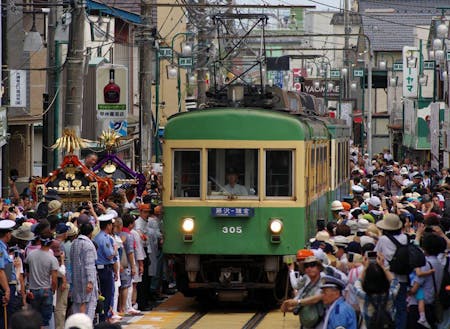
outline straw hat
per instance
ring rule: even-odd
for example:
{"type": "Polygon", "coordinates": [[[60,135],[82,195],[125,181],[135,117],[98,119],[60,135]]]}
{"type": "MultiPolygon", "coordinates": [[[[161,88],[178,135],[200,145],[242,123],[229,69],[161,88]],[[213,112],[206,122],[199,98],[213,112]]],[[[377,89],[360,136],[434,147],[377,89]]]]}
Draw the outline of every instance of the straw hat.
{"type": "Polygon", "coordinates": [[[336,200],[331,203],[331,211],[340,211],[344,210],[344,208],[342,204],[339,200],[336,200]]]}
{"type": "Polygon", "coordinates": [[[67,222],[66,224],[69,228],[69,230],[67,232],[67,236],[70,237],[78,235],[78,228],[71,222],[67,222]]]}
{"type": "Polygon", "coordinates": [[[61,209],[62,205],[60,201],[57,200],[53,200],[49,202],[48,207],[48,211],[49,215],[55,214],[61,209]]]}
{"type": "Polygon", "coordinates": [[[390,213],[384,216],[382,220],[376,223],[377,227],[383,230],[387,230],[394,231],[399,229],[402,228],[402,223],[398,215],[390,213]]]}
{"type": "Polygon", "coordinates": [[[378,228],[375,224],[371,223],[368,227],[366,233],[367,235],[372,237],[377,238],[379,237],[381,233],[378,228]]]}
{"type": "Polygon", "coordinates": [[[316,241],[327,242],[329,242],[330,238],[330,236],[328,232],[322,230],[322,231],[317,232],[315,238],[310,239],[311,244],[312,243],[316,241]]]}
{"type": "Polygon", "coordinates": [[[305,259],[305,260],[300,263],[300,268],[301,266],[302,271],[304,271],[304,264],[316,263],[320,270],[322,271],[324,267],[323,266],[322,262],[317,258],[314,256],[310,256],[305,259]]]}
{"type": "Polygon", "coordinates": [[[35,236],[33,232],[31,230],[31,226],[24,223],[23,224],[16,229],[17,230],[12,231],[12,235],[17,239],[27,241],[33,240],[35,236]]]}

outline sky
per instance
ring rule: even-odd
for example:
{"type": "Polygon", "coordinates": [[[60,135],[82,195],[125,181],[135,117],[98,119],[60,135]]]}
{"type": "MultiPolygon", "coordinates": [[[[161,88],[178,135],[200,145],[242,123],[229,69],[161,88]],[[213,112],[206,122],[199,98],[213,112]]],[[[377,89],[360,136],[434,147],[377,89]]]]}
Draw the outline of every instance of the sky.
{"type": "MultiPolygon", "coordinates": [[[[284,5],[288,6],[289,4],[294,5],[315,5],[317,10],[331,10],[335,11],[339,8],[343,7],[343,0],[312,0],[314,1],[306,0],[235,0],[237,3],[244,4],[262,4],[260,3],[269,4],[273,4],[273,5],[277,4],[284,5]]],[[[347,1],[351,2],[350,0],[347,1]]]]}
{"type": "Polygon", "coordinates": [[[344,1],[340,0],[318,0],[315,2],[310,1],[306,0],[302,0],[298,1],[289,0],[284,2],[293,4],[295,3],[301,5],[314,5],[317,7],[316,10],[337,10],[335,7],[341,8],[343,6],[342,2],[344,1]],[[317,3],[322,3],[323,5],[319,4],[317,3]]]}

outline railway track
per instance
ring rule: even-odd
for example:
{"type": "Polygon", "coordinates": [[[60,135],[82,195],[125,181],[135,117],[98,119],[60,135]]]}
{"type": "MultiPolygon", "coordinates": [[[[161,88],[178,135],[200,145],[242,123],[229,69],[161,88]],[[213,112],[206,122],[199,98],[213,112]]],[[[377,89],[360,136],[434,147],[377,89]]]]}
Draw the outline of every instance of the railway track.
{"type": "Polygon", "coordinates": [[[128,329],[188,329],[186,328],[199,329],[223,328],[232,329],[251,329],[255,328],[262,329],[285,328],[287,329],[299,327],[298,317],[294,316],[290,313],[285,315],[277,308],[269,310],[262,310],[258,308],[241,305],[208,305],[205,310],[205,305],[201,306],[192,298],[186,298],[180,294],[176,294],[165,301],[151,311],[146,313],[141,317],[137,317],[127,323],[123,323],[123,328],[128,329]]]}

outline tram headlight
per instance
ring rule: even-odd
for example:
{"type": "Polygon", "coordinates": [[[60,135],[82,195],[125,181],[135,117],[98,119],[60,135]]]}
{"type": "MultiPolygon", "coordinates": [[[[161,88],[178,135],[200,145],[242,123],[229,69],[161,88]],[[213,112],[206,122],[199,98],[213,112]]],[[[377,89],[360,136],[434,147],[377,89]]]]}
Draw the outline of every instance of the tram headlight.
{"type": "Polygon", "coordinates": [[[190,218],[184,218],[182,225],[182,228],[185,233],[191,233],[194,229],[194,219],[190,218]]]}
{"type": "Polygon", "coordinates": [[[281,220],[279,219],[274,219],[272,220],[271,221],[269,227],[272,234],[280,234],[283,228],[283,224],[281,220]]]}

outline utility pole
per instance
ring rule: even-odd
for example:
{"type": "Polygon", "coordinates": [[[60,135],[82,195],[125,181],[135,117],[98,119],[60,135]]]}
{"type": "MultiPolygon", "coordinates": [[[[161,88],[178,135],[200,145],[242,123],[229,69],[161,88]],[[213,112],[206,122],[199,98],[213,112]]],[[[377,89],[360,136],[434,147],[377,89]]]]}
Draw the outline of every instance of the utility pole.
{"type": "Polygon", "coordinates": [[[349,34],[351,33],[349,23],[349,0],[344,0],[344,32],[345,36],[344,49],[344,57],[343,61],[344,63],[344,67],[347,68],[347,74],[344,78],[344,83],[345,89],[344,98],[348,98],[349,94],[348,86],[349,86],[350,67],[349,62],[349,55],[348,51],[349,45],[349,34]]]}
{"type": "Polygon", "coordinates": [[[152,85],[152,76],[151,72],[152,54],[153,41],[152,30],[152,9],[151,0],[141,0],[141,16],[143,25],[142,30],[139,50],[140,60],[140,104],[139,121],[140,125],[139,130],[139,152],[140,156],[139,163],[140,171],[142,172],[146,169],[150,169],[152,146],[152,109],[151,105],[152,101],[151,89],[152,85]]]}
{"type": "Polygon", "coordinates": [[[369,159],[372,159],[372,69],[373,51],[370,44],[370,40],[369,43],[369,50],[368,55],[369,59],[368,66],[368,103],[367,126],[367,152],[369,155],[369,159]]]}
{"type": "Polygon", "coordinates": [[[47,54],[47,67],[48,67],[46,80],[47,90],[44,101],[44,111],[47,110],[43,117],[43,125],[45,128],[43,132],[42,169],[42,176],[45,177],[53,169],[51,164],[53,164],[54,152],[48,147],[55,142],[56,137],[54,117],[54,112],[59,110],[55,105],[54,99],[56,95],[56,88],[59,86],[55,86],[56,76],[60,72],[57,72],[56,61],[55,36],[58,17],[58,4],[62,2],[59,0],[54,0],[49,12],[48,19],[47,54]]]}
{"type": "Polygon", "coordinates": [[[72,17],[69,35],[69,41],[67,57],[66,61],[67,65],[66,92],[64,123],[64,128],[69,128],[74,129],[76,134],[80,137],[81,129],[81,118],[83,102],[84,72],[85,67],[84,42],[85,6],[84,0],[77,0],[72,3],[72,17]]]}
{"type": "Polygon", "coordinates": [[[201,5],[202,18],[200,22],[200,28],[198,32],[199,56],[197,56],[197,66],[198,64],[197,73],[197,88],[198,92],[197,99],[197,107],[202,107],[206,102],[206,92],[207,86],[206,82],[207,78],[206,74],[207,72],[207,56],[205,56],[205,52],[207,47],[207,35],[205,23],[207,19],[203,19],[205,14],[205,10],[206,0],[199,0],[197,4],[201,5]]]}

